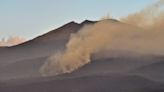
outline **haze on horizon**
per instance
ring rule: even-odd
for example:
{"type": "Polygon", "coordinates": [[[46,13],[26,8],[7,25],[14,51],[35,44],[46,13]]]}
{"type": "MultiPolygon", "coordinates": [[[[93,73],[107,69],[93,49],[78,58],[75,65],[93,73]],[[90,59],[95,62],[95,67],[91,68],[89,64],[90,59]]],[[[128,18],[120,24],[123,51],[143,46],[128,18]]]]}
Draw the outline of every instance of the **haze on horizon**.
{"type": "Polygon", "coordinates": [[[0,12],[1,10],[0,23],[1,27],[0,28],[0,39],[4,38],[6,39],[10,37],[10,36],[23,37],[28,40],[37,36],[45,33],[66,23],[70,21],[73,21],[80,22],[86,19],[93,20],[98,20],[102,17],[108,15],[108,14],[114,18],[118,19],[127,15],[132,14],[141,10],[145,7],[154,3],[158,1],[156,0],[136,0],[138,1],[130,0],[119,1],[117,0],[107,0],[97,1],[99,0],[93,1],[94,0],[86,1],[76,1],[72,0],[66,1],[60,0],[50,0],[46,1],[42,0],[30,0],[26,1],[18,0],[11,0],[13,1],[7,0],[3,0],[5,1],[0,1],[0,12]]]}

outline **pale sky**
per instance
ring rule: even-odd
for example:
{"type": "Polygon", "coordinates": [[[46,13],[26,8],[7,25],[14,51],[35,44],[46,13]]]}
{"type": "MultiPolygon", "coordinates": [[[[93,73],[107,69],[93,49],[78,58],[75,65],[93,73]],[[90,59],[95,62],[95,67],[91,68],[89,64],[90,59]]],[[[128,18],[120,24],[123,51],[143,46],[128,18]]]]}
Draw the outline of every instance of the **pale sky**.
{"type": "Polygon", "coordinates": [[[145,7],[152,4],[156,2],[158,0],[0,0],[0,39],[4,37],[6,38],[10,36],[19,36],[27,38],[25,39],[30,39],[47,32],[60,26],[70,21],[73,21],[80,22],[86,19],[93,20],[98,20],[102,17],[108,14],[109,14],[113,17],[118,19],[119,18],[136,12],[139,11],[145,7]]]}

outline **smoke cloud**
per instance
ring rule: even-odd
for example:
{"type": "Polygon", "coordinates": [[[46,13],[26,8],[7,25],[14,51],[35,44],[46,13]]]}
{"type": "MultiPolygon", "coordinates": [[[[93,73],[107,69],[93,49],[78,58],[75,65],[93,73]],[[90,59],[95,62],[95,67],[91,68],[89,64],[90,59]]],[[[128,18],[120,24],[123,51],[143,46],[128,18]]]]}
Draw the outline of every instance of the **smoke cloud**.
{"type": "Polygon", "coordinates": [[[127,17],[121,18],[121,22],[122,21],[126,23],[131,24],[136,26],[141,27],[145,29],[153,30],[158,29],[159,31],[159,26],[160,26],[164,25],[164,10],[162,8],[164,5],[164,0],[161,0],[156,3],[147,7],[140,11],[136,13],[128,15],[127,17]]]}
{"type": "Polygon", "coordinates": [[[5,39],[1,39],[0,44],[0,46],[12,46],[17,45],[26,41],[24,38],[17,36],[13,36],[15,37],[9,37],[6,41],[5,39]]]}
{"type": "Polygon", "coordinates": [[[121,21],[126,22],[124,23],[120,22],[111,20],[103,20],[92,25],[87,25],[80,30],[76,33],[71,35],[69,42],[68,42],[65,50],[64,51],[60,51],[49,57],[49,58],[41,68],[40,70],[43,75],[46,76],[59,75],[57,74],[69,73],[77,69],[82,66],[91,62],[91,56],[96,53],[100,53],[102,51],[108,51],[109,53],[114,50],[117,51],[128,51],[143,54],[145,54],[164,55],[164,41],[163,43],[164,35],[164,18],[164,14],[162,10],[160,10],[160,8],[164,3],[162,0],[157,3],[148,7],[141,11],[137,13],[133,14],[121,19],[121,21]]]}
{"type": "Polygon", "coordinates": [[[101,30],[101,27],[99,26],[104,26],[104,28],[109,28],[107,24],[104,25],[104,24],[100,22],[100,23],[93,25],[87,26],[82,29],[77,33],[72,35],[69,42],[68,42],[66,50],[64,52],[60,52],[50,57],[50,61],[45,63],[45,64],[41,69],[42,72],[47,74],[50,75],[56,75],[59,73],[67,73],[71,72],[76,69],[85,64],[89,63],[90,61],[91,54],[92,54],[100,50],[104,47],[107,42],[108,44],[110,40],[109,33],[111,32],[106,31],[106,29],[101,30]],[[106,40],[107,39],[109,40],[106,40]]]}

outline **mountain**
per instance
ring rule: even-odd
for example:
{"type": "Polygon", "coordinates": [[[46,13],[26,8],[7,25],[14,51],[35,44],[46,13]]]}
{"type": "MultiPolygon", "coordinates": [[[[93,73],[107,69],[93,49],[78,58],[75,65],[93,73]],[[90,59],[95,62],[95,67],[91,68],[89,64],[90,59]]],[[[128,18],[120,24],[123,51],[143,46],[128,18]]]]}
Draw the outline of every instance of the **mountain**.
{"type": "Polygon", "coordinates": [[[48,56],[56,51],[56,50],[65,48],[65,45],[69,39],[69,38],[71,34],[76,32],[85,25],[94,23],[96,22],[92,22],[87,20],[79,24],[74,22],[70,22],[57,29],[51,31],[45,34],[35,38],[31,40],[21,44],[15,46],[9,47],[4,47],[0,48],[0,66],[1,66],[12,63],[14,62],[23,60],[28,59],[37,58],[41,57],[48,56]]]}
{"type": "Polygon", "coordinates": [[[40,76],[40,75],[38,72],[41,65],[47,58],[49,56],[59,50],[64,49],[66,44],[68,41],[71,34],[76,32],[85,25],[92,24],[96,23],[96,21],[92,21],[86,20],[80,24],[73,22],[73,21],[66,24],[62,26],[47,33],[37,37],[31,40],[21,44],[15,46],[9,47],[1,47],[0,50],[0,73],[4,75],[0,76],[0,80],[3,79],[8,79],[17,77],[18,78],[30,77],[31,75],[40,76]],[[35,71],[35,75],[34,73],[35,71]],[[32,70],[33,69],[35,70],[32,70]]]}
{"type": "Polygon", "coordinates": [[[0,65],[10,64],[10,63],[23,60],[25,59],[36,58],[40,57],[47,56],[53,53],[52,51],[56,50],[54,48],[58,49],[59,48],[64,48],[66,42],[69,38],[68,36],[72,33],[77,31],[80,27],[80,25],[74,22],[71,22],[57,29],[53,30],[46,34],[38,37],[34,39],[19,45],[11,47],[5,48],[2,51],[2,53],[0,53],[1,60],[0,65]],[[63,38],[62,36],[63,34],[63,38]],[[7,59],[6,57],[7,55],[7,59]]]}
{"type": "MultiPolygon", "coordinates": [[[[91,56],[91,62],[85,65],[70,73],[67,73],[55,76],[48,76],[44,77],[40,75],[39,70],[40,68],[50,55],[54,53],[58,50],[62,50],[65,49],[65,46],[68,41],[71,34],[77,32],[86,25],[91,25],[100,21],[91,21],[87,20],[79,24],[74,22],[71,22],[57,29],[51,31],[45,34],[35,38],[29,41],[19,45],[11,47],[6,47],[0,48],[1,53],[0,54],[0,92],[164,92],[164,77],[163,73],[164,65],[164,56],[155,55],[149,54],[144,54],[128,51],[112,51],[108,52],[108,51],[96,53],[91,56]]],[[[108,22],[117,24],[118,23],[123,26],[125,25],[133,28],[133,26],[126,24],[120,22],[116,20],[110,19],[108,22]]]]}

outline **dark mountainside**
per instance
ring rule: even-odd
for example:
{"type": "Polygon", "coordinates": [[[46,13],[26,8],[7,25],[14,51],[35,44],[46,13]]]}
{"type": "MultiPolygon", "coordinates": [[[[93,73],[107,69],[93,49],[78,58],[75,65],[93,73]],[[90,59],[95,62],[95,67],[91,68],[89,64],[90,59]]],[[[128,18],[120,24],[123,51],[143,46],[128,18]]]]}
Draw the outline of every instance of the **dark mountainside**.
{"type": "MultiPolygon", "coordinates": [[[[71,73],[56,76],[42,77],[39,72],[39,69],[43,64],[46,60],[48,56],[52,54],[59,49],[64,49],[65,44],[68,42],[71,33],[75,33],[85,25],[93,24],[99,21],[90,21],[86,20],[80,24],[73,22],[71,22],[57,29],[51,31],[47,33],[29,41],[19,45],[11,47],[0,48],[1,53],[0,54],[0,92],[164,92],[164,76],[163,72],[164,66],[164,57],[162,56],[149,55],[133,56],[134,53],[127,52],[127,53],[123,52],[121,57],[109,57],[108,53],[107,56],[99,58],[94,54],[91,59],[92,62],[82,67],[71,73]]],[[[119,22],[119,21],[111,19],[110,18],[109,22],[119,22]]]]}
{"type": "Polygon", "coordinates": [[[31,40],[16,46],[10,47],[1,47],[0,50],[3,53],[0,53],[0,65],[5,65],[5,64],[26,59],[35,58],[41,57],[48,56],[54,52],[53,50],[60,48],[64,48],[64,47],[66,43],[69,39],[71,33],[74,33],[78,31],[84,25],[93,23],[95,22],[87,21],[87,20],[80,24],[73,22],[71,22],[67,24],[66,24],[59,28],[51,31],[45,34],[31,40]],[[14,53],[17,52],[17,54],[14,53]],[[33,54],[33,56],[30,55],[33,54]],[[7,55],[7,59],[6,57],[7,55]]]}
{"type": "Polygon", "coordinates": [[[2,79],[19,78],[40,76],[40,74],[38,72],[40,67],[47,58],[48,56],[52,54],[59,49],[64,49],[65,47],[65,45],[68,41],[71,34],[76,32],[85,25],[96,23],[96,21],[90,21],[86,20],[80,24],[74,22],[70,22],[64,25],[59,28],[53,30],[45,34],[35,38],[22,44],[11,47],[1,47],[0,50],[0,72],[2,75],[0,76],[0,80],[2,79]]]}

